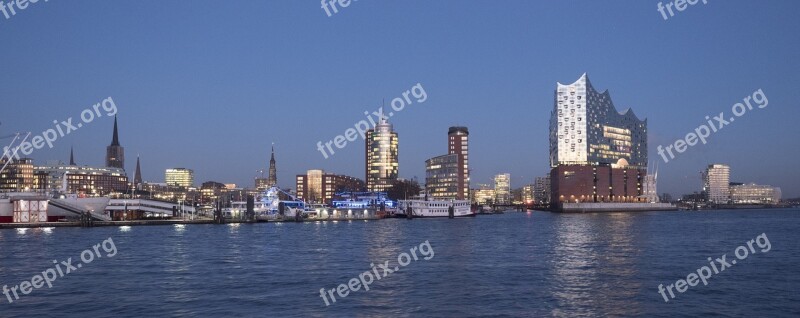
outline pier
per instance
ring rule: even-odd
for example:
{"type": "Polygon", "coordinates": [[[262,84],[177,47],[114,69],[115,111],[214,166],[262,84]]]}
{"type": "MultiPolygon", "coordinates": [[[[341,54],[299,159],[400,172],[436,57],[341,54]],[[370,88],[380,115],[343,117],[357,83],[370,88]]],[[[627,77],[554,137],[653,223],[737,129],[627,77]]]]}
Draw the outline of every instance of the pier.
{"type": "Polygon", "coordinates": [[[111,221],[102,221],[81,219],[77,221],[49,222],[25,223],[0,223],[0,229],[34,228],[73,227],[95,227],[118,226],[147,226],[170,225],[176,225],[180,224],[184,225],[207,224],[238,224],[261,223],[295,223],[314,222],[337,221],[363,221],[380,220],[384,218],[376,217],[358,217],[346,218],[348,217],[332,218],[306,218],[298,219],[288,218],[282,219],[276,218],[268,219],[258,218],[254,220],[224,219],[221,221],[209,218],[190,220],[176,219],[154,220],[111,221]]]}

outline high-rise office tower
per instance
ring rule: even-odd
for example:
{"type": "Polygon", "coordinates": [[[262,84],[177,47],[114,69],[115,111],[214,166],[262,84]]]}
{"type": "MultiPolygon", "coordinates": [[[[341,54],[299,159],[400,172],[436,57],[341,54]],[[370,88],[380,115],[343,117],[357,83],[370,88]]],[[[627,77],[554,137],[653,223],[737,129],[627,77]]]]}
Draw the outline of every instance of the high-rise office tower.
{"type": "Polygon", "coordinates": [[[510,181],[511,175],[507,173],[502,174],[495,175],[494,181],[495,199],[494,203],[500,205],[504,205],[511,204],[511,185],[510,181]]]}
{"type": "Polygon", "coordinates": [[[730,197],[730,166],[723,164],[710,164],[707,168],[703,175],[704,179],[704,190],[707,202],[717,204],[725,204],[729,203],[730,197]]]}
{"type": "Polygon", "coordinates": [[[385,191],[392,186],[398,177],[399,166],[398,159],[398,134],[393,130],[393,126],[384,117],[375,128],[368,131],[365,137],[366,169],[366,179],[367,191],[376,192],[380,192],[385,191]]]}
{"type": "Polygon", "coordinates": [[[469,139],[469,131],[467,127],[458,127],[454,126],[449,128],[448,135],[448,154],[454,154],[458,155],[457,185],[458,189],[456,195],[456,199],[461,200],[469,199],[470,184],[469,161],[469,139]]]}

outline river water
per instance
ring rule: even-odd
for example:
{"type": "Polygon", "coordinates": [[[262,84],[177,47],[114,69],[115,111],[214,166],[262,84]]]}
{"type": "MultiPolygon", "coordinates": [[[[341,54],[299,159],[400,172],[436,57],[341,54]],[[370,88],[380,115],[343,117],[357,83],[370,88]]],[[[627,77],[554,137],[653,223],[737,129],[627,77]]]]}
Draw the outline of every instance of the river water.
{"type": "Polygon", "coordinates": [[[352,317],[518,317],[586,317],[609,316],[682,317],[710,316],[727,317],[799,317],[800,309],[800,209],[726,211],[562,214],[543,212],[509,212],[505,214],[462,219],[431,219],[269,224],[158,226],[0,230],[0,284],[12,288],[50,269],[64,273],[38,289],[27,286],[29,294],[0,295],[0,317],[91,317],[182,317],[352,317]],[[667,303],[657,286],[675,284],[722,255],[738,262],[682,293],[675,290],[667,303]],[[355,279],[358,283],[343,297],[334,289],[355,279]],[[735,249],[744,245],[747,258],[737,259],[735,249]],[[368,292],[361,283],[360,273],[366,283],[372,277],[368,292]],[[61,262],[71,259],[71,273],[61,262]],[[382,268],[389,260],[389,274],[382,268]],[[748,240],[760,238],[747,247],[748,240]],[[319,293],[325,288],[325,300],[319,293]]]}

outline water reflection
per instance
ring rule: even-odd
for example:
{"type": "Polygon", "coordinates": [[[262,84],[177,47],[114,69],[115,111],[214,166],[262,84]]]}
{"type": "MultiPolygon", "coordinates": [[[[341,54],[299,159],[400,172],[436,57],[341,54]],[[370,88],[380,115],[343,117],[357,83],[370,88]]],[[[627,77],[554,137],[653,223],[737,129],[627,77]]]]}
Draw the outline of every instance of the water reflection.
{"type": "Polygon", "coordinates": [[[557,316],[594,315],[622,315],[627,316],[641,313],[641,303],[634,299],[641,287],[636,261],[642,252],[636,247],[637,236],[633,228],[634,219],[636,215],[628,213],[602,214],[559,215],[553,225],[556,232],[556,239],[553,246],[554,256],[552,263],[553,277],[556,282],[552,290],[552,296],[558,301],[560,309],[553,309],[552,314],[557,316]]]}
{"type": "Polygon", "coordinates": [[[183,224],[175,224],[174,226],[176,234],[177,233],[181,233],[185,231],[186,230],[186,226],[183,224]]]}
{"type": "Polygon", "coordinates": [[[596,262],[599,255],[596,249],[596,233],[589,216],[581,215],[561,215],[554,220],[554,228],[556,237],[553,247],[553,256],[551,268],[553,275],[554,283],[550,294],[559,304],[550,313],[555,316],[598,315],[594,307],[598,297],[604,297],[594,289],[598,281],[597,266],[596,262]]]}

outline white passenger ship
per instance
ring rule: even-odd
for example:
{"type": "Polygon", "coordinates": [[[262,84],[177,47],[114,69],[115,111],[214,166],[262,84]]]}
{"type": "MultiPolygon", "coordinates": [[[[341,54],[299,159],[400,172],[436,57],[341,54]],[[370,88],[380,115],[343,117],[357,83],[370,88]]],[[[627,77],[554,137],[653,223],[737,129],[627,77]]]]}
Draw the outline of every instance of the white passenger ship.
{"type": "MultiPolygon", "coordinates": [[[[274,219],[287,218],[292,219],[298,216],[303,216],[307,213],[304,201],[299,200],[292,195],[284,191],[277,187],[272,187],[267,189],[254,199],[254,212],[256,217],[263,219],[274,219]],[[283,193],[293,200],[281,200],[279,193],[283,193]]],[[[231,206],[222,210],[224,217],[236,219],[244,218],[247,210],[247,201],[233,201],[231,206]]]]}
{"type": "Polygon", "coordinates": [[[477,215],[471,211],[471,206],[469,200],[435,200],[414,199],[410,200],[399,200],[397,214],[408,216],[409,211],[413,217],[450,217],[450,208],[453,207],[453,217],[471,217],[477,215]]]}

